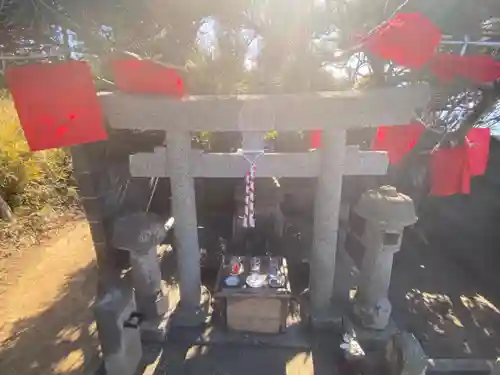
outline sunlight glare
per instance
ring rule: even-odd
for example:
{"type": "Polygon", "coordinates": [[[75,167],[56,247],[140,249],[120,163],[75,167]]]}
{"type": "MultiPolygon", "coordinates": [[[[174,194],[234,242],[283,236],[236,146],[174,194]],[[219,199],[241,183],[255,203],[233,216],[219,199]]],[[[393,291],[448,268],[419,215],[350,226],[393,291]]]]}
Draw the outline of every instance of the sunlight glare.
{"type": "Polygon", "coordinates": [[[68,354],[67,356],[62,359],[54,366],[53,370],[53,374],[67,374],[83,367],[84,363],[84,357],[85,359],[84,353],[82,349],[76,349],[68,354]]]}
{"type": "Polygon", "coordinates": [[[478,294],[477,293],[475,297],[474,295],[474,300],[477,305],[482,309],[484,309],[484,307],[486,307],[490,309],[495,312],[495,313],[500,314],[500,310],[492,303],[483,296],[478,294]]]}
{"type": "Polygon", "coordinates": [[[300,352],[292,358],[286,363],[286,369],[284,373],[292,375],[299,375],[304,373],[303,369],[308,369],[313,368],[313,359],[309,352],[300,352]]]}

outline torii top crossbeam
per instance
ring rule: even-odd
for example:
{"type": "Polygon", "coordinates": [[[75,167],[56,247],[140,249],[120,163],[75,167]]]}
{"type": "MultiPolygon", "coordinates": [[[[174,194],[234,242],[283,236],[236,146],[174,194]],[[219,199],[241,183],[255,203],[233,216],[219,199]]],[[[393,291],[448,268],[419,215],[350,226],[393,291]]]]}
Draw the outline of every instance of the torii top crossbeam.
{"type": "Polygon", "coordinates": [[[268,131],[274,129],[280,131],[292,131],[337,128],[349,128],[401,124],[408,123],[414,114],[415,108],[425,105],[429,97],[429,89],[427,85],[413,85],[401,87],[358,91],[271,95],[218,96],[190,96],[180,100],[163,97],[117,93],[100,93],[100,100],[112,127],[118,129],[206,131],[268,131]]]}

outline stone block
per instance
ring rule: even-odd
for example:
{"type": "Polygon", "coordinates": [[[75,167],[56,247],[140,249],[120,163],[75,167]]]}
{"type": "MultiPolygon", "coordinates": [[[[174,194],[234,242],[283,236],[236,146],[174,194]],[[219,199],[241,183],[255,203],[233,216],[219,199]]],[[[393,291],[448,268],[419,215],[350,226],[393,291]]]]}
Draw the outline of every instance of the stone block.
{"type": "Polygon", "coordinates": [[[164,315],[168,310],[168,299],[160,290],[158,293],[151,295],[141,294],[136,291],[136,296],[137,308],[140,313],[143,314],[145,320],[155,319],[164,315]]]}
{"type": "Polygon", "coordinates": [[[140,328],[141,340],[144,342],[151,342],[160,343],[164,342],[167,336],[170,321],[169,316],[164,316],[154,319],[146,320],[141,323],[140,328]]]}
{"type": "Polygon", "coordinates": [[[362,346],[364,348],[368,351],[382,351],[386,348],[387,344],[391,338],[400,332],[397,327],[394,321],[390,320],[389,323],[384,330],[369,329],[362,325],[357,317],[352,315],[347,315],[343,317],[343,331],[355,336],[362,346]]]}
{"type": "Polygon", "coordinates": [[[106,373],[108,375],[134,375],[141,361],[143,352],[142,347],[140,332],[138,328],[130,328],[124,327],[122,339],[123,341],[123,348],[119,352],[108,355],[104,357],[106,373]]]}
{"type": "Polygon", "coordinates": [[[95,304],[94,309],[98,331],[105,367],[108,375],[133,375],[138,367],[140,363],[142,355],[142,347],[139,328],[140,320],[139,316],[135,312],[135,302],[131,288],[124,284],[107,291],[95,304]]]}
{"type": "Polygon", "coordinates": [[[260,333],[279,333],[284,327],[283,307],[282,305],[289,302],[278,298],[257,298],[249,296],[250,297],[233,297],[227,300],[227,307],[226,311],[227,327],[233,330],[260,333]]]}
{"type": "Polygon", "coordinates": [[[152,247],[148,253],[139,255],[132,253],[131,255],[132,277],[133,284],[137,295],[144,296],[150,296],[154,299],[160,291],[161,293],[161,274],[156,251],[156,247],[152,247]]]}
{"type": "Polygon", "coordinates": [[[494,366],[491,371],[491,375],[500,375],[500,359],[499,357],[496,361],[494,366]]]}

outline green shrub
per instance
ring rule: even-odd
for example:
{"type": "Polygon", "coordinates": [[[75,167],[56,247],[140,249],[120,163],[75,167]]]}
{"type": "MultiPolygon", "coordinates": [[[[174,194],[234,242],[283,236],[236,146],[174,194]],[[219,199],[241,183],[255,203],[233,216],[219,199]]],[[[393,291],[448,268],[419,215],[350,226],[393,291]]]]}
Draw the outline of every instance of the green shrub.
{"type": "Polygon", "coordinates": [[[74,204],[77,200],[76,190],[72,180],[70,155],[63,149],[57,149],[38,152],[30,152],[22,131],[13,103],[8,96],[4,94],[0,98],[0,193],[14,211],[17,216],[23,216],[46,210],[59,210],[74,204]]]}

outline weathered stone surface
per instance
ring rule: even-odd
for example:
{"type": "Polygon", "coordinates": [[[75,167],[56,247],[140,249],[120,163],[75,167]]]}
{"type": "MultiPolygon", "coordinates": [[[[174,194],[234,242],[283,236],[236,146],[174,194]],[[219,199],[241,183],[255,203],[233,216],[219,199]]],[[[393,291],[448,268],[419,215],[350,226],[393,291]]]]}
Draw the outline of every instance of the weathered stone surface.
{"type": "Polygon", "coordinates": [[[390,317],[392,310],[391,304],[387,298],[381,298],[372,305],[365,305],[358,303],[354,305],[354,312],[360,320],[364,327],[378,330],[382,330],[386,328],[389,322],[390,317]]]}
{"type": "Polygon", "coordinates": [[[264,138],[266,134],[265,132],[243,132],[242,135],[242,143],[241,145],[243,150],[264,150],[265,144],[264,138]]]}
{"type": "Polygon", "coordinates": [[[194,181],[189,169],[189,156],[191,148],[191,137],[189,132],[184,130],[180,131],[181,127],[175,131],[169,132],[167,136],[167,148],[166,156],[170,164],[171,175],[170,179],[172,195],[172,209],[175,220],[174,234],[176,245],[180,288],[182,305],[186,309],[195,311],[199,308],[201,285],[200,255],[194,181]]]}
{"type": "MultiPolygon", "coordinates": [[[[256,177],[269,177],[284,176],[292,178],[307,178],[317,177],[320,172],[320,150],[306,153],[267,153],[261,156],[257,164],[256,177]]],[[[191,150],[188,159],[190,176],[202,178],[232,178],[244,176],[248,171],[249,165],[242,155],[237,153],[204,153],[198,150],[191,150]]],[[[345,153],[345,164],[342,171],[344,175],[386,175],[388,164],[387,153],[382,151],[360,151],[357,146],[347,146],[345,153]]],[[[135,177],[169,177],[171,173],[171,166],[166,157],[166,149],[162,147],[156,147],[153,153],[137,153],[130,156],[130,174],[135,177]]]]}
{"type": "Polygon", "coordinates": [[[491,372],[491,375],[500,375],[500,358],[498,359],[497,359],[495,364],[491,372]]]}
{"type": "Polygon", "coordinates": [[[160,316],[162,317],[155,319],[146,320],[141,323],[140,328],[141,340],[145,342],[154,342],[161,343],[165,342],[167,335],[170,321],[169,317],[160,316]]]}
{"type": "Polygon", "coordinates": [[[165,226],[165,220],[154,214],[150,213],[135,213],[120,218],[115,221],[113,235],[113,245],[117,248],[129,251],[135,254],[146,254],[154,247],[160,244],[164,239],[167,233],[165,226]]]}
{"type": "MultiPolygon", "coordinates": [[[[143,315],[144,323],[151,327],[161,325],[156,321],[161,321],[168,308],[167,297],[163,295],[161,287],[162,278],[157,255],[157,247],[163,240],[171,224],[171,220],[166,222],[155,214],[147,213],[136,213],[119,218],[115,223],[113,241],[115,247],[126,250],[130,252],[131,272],[132,279],[138,311],[143,315]]],[[[155,334],[160,337],[165,334],[159,331],[155,334]]]]}
{"type": "Polygon", "coordinates": [[[166,296],[163,295],[161,288],[161,273],[158,262],[156,252],[156,248],[152,248],[149,254],[143,255],[131,255],[132,277],[138,309],[144,316],[145,320],[154,319],[164,315],[168,308],[168,302],[166,296]]]}
{"type": "Polygon", "coordinates": [[[393,263],[393,254],[400,250],[404,228],[416,222],[416,217],[413,202],[409,197],[398,193],[394,187],[384,186],[376,190],[370,190],[363,195],[355,209],[357,214],[366,219],[366,223],[362,237],[362,243],[365,249],[361,267],[359,286],[354,307],[354,312],[365,327],[370,329],[383,330],[388,325],[392,309],[388,296],[393,263]]]}
{"type": "Polygon", "coordinates": [[[426,374],[432,375],[439,374],[484,374],[495,375],[499,374],[498,369],[499,361],[475,358],[429,358],[426,374]]]}
{"type": "Polygon", "coordinates": [[[107,375],[134,375],[141,361],[143,351],[142,350],[142,345],[138,328],[125,328],[123,334],[123,339],[125,343],[124,349],[118,353],[111,354],[105,357],[105,367],[107,375]]]}
{"type": "Polygon", "coordinates": [[[370,348],[370,350],[383,351],[385,348],[388,342],[392,337],[400,332],[392,318],[384,330],[378,330],[366,328],[359,320],[356,316],[348,315],[343,317],[343,332],[349,333],[355,337],[362,347],[370,348]]]}
{"type": "Polygon", "coordinates": [[[122,129],[132,129],[201,131],[205,130],[218,131],[267,131],[273,129],[280,131],[293,130],[339,129],[343,128],[400,124],[407,124],[413,117],[415,108],[424,106],[430,98],[429,86],[425,85],[412,85],[410,86],[359,91],[274,95],[228,96],[192,96],[181,100],[158,97],[120,93],[100,93],[100,99],[104,112],[112,127],[122,129]],[[380,103],[391,103],[391,110],[380,103]]]}
{"type": "Polygon", "coordinates": [[[101,243],[105,243],[107,240],[107,235],[105,226],[103,222],[91,220],[88,217],[89,223],[89,225],[93,242],[95,244],[101,243]]]}
{"type": "Polygon", "coordinates": [[[182,294],[174,290],[171,296],[169,292],[169,297],[172,302],[170,305],[170,310],[172,306],[176,306],[169,318],[170,322],[168,323],[173,327],[196,327],[207,323],[212,315],[211,303],[212,299],[211,294],[206,287],[202,286],[200,289],[200,299],[197,305],[193,307],[191,304],[184,304],[182,298],[182,294]]]}
{"type": "Polygon", "coordinates": [[[388,342],[385,351],[385,358],[389,371],[389,375],[425,375],[428,363],[428,358],[425,354],[419,342],[412,334],[406,332],[402,332],[393,336],[388,342]]]}
{"type": "Polygon", "coordinates": [[[383,225],[389,229],[395,228],[398,229],[414,224],[417,220],[413,202],[411,198],[403,194],[397,192],[396,188],[391,186],[383,186],[376,190],[368,190],[361,198],[355,208],[356,213],[363,218],[369,221],[383,225]]]}
{"type": "Polygon", "coordinates": [[[119,287],[112,288],[97,301],[94,307],[95,316],[106,370],[108,375],[130,375],[134,374],[140,362],[142,355],[142,348],[140,337],[139,326],[140,322],[138,318],[134,317],[135,309],[135,303],[132,291],[129,287],[123,285],[119,287]]]}
{"type": "Polygon", "coordinates": [[[323,132],[323,142],[324,146],[321,151],[321,167],[323,172],[318,178],[314,210],[314,240],[310,265],[311,269],[310,285],[311,295],[311,314],[317,316],[316,320],[323,316],[328,316],[334,289],[334,273],[336,262],[342,178],[342,172],[344,164],[346,133],[342,131],[327,130],[323,132]]]}

